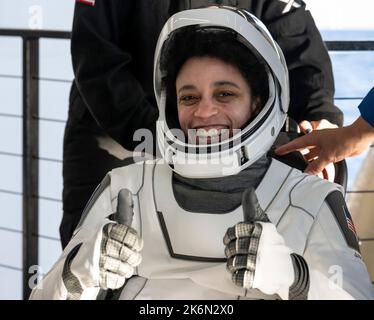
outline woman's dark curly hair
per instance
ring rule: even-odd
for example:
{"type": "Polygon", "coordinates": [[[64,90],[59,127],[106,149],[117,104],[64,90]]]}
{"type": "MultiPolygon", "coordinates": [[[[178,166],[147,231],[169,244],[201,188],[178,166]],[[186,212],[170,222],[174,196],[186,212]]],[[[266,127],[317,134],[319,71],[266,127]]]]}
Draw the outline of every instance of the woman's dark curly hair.
{"type": "Polygon", "coordinates": [[[176,30],[166,41],[161,52],[160,69],[163,76],[162,81],[162,85],[167,89],[166,106],[167,123],[169,128],[179,128],[178,114],[176,104],[177,99],[176,94],[176,78],[181,68],[188,59],[194,57],[210,57],[219,59],[238,68],[251,89],[253,99],[258,99],[260,103],[255,113],[258,113],[262,108],[268,97],[268,85],[267,68],[266,64],[257,58],[246,45],[239,41],[239,37],[234,31],[230,31],[219,27],[207,27],[203,28],[194,26],[189,26],[184,28],[176,30]]]}

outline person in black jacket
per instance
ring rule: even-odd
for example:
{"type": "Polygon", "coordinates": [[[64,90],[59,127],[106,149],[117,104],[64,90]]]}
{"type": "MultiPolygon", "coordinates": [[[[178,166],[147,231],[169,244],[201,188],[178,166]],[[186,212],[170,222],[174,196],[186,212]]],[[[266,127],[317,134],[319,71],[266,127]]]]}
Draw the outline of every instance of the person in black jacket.
{"type": "Polygon", "coordinates": [[[72,85],[69,102],[69,113],[64,136],[63,171],[64,188],[63,193],[63,217],[60,228],[61,241],[64,248],[69,241],[86,203],[96,187],[108,171],[125,164],[128,155],[125,150],[133,150],[140,143],[132,138],[137,129],[146,128],[155,133],[155,125],[158,115],[153,89],[153,56],[158,36],[166,20],[176,11],[213,5],[226,5],[244,8],[262,20],[284,52],[289,70],[291,102],[289,116],[297,122],[310,121],[316,129],[322,123],[342,125],[342,113],[333,103],[334,86],[330,58],[310,13],[305,10],[305,4],[299,0],[178,0],[140,0],[134,1],[112,0],[77,0],[75,9],[71,43],[71,50],[75,80],[72,85]]]}

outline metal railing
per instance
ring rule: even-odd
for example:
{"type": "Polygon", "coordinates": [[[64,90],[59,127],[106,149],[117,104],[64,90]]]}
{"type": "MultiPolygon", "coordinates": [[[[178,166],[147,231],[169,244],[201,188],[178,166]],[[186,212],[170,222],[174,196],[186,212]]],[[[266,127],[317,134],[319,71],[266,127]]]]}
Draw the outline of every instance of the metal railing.
{"type": "MultiPolygon", "coordinates": [[[[38,265],[38,232],[39,212],[38,201],[41,197],[37,195],[39,186],[39,176],[38,163],[41,158],[39,156],[39,119],[39,83],[39,40],[42,38],[65,39],[70,39],[70,32],[60,31],[34,30],[10,29],[0,29],[0,36],[17,37],[21,37],[23,46],[23,56],[22,58],[23,70],[22,80],[23,84],[23,149],[22,160],[23,182],[22,193],[19,193],[7,190],[0,190],[0,192],[17,194],[22,196],[22,201],[23,231],[14,230],[23,234],[22,263],[23,267],[22,269],[10,266],[0,265],[1,266],[16,270],[22,270],[23,274],[23,298],[28,299],[31,290],[29,286],[29,267],[38,265]]],[[[329,51],[374,51],[374,41],[326,41],[326,45],[329,51]]],[[[0,77],[11,78],[16,76],[4,75],[0,75],[0,77]]],[[[362,97],[349,98],[352,99],[362,99],[362,97]]]]}
{"type": "Polygon", "coordinates": [[[4,36],[21,37],[23,54],[22,59],[22,70],[23,120],[23,145],[22,168],[23,174],[22,193],[23,241],[22,257],[23,273],[23,298],[28,299],[31,290],[29,286],[29,266],[38,266],[38,233],[39,211],[38,201],[39,179],[39,171],[38,167],[39,155],[39,39],[43,38],[64,39],[70,39],[70,32],[31,30],[0,29],[0,36],[4,36]]]}

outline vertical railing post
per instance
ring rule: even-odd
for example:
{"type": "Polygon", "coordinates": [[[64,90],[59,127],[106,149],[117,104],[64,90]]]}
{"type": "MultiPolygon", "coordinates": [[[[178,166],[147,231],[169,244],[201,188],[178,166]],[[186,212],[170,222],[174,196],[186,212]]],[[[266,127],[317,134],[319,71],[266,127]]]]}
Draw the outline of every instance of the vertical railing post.
{"type": "Polygon", "coordinates": [[[23,298],[28,299],[31,289],[29,283],[30,276],[29,271],[30,266],[38,266],[38,205],[38,184],[39,172],[38,168],[39,136],[38,116],[39,108],[38,106],[39,94],[38,78],[39,74],[39,39],[24,37],[23,40],[23,298]]]}

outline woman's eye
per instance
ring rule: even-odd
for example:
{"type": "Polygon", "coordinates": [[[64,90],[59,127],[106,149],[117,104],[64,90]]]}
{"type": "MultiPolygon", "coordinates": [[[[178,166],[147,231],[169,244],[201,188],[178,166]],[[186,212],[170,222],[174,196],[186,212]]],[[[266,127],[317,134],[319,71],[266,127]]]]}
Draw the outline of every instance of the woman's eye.
{"type": "Polygon", "coordinates": [[[229,101],[235,97],[236,95],[233,93],[232,92],[228,92],[224,91],[225,92],[220,92],[216,95],[217,99],[218,100],[224,102],[229,101]]]}
{"type": "Polygon", "coordinates": [[[195,96],[189,95],[185,95],[187,96],[181,96],[179,99],[179,103],[182,104],[187,105],[191,105],[197,102],[199,98],[195,96]]]}
{"type": "Polygon", "coordinates": [[[225,97],[226,96],[233,96],[233,93],[229,92],[223,92],[218,95],[223,96],[225,97]]]}

